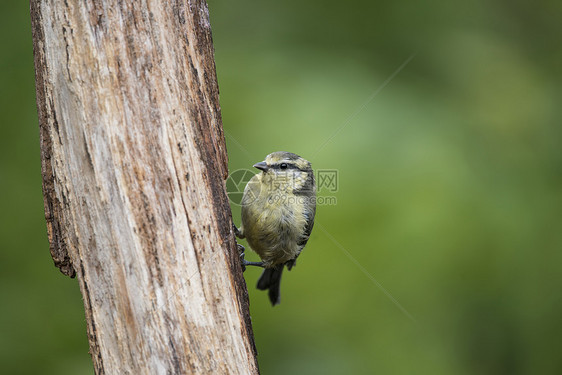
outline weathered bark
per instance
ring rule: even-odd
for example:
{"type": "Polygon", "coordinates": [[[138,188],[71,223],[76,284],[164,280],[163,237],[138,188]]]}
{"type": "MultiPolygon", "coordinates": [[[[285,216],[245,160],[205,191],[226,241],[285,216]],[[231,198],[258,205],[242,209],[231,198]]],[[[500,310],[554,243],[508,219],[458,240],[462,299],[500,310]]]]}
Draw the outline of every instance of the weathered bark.
{"type": "Polygon", "coordinates": [[[91,355],[96,374],[204,374],[258,374],[256,355],[249,316],[247,294],[231,228],[231,214],[224,185],[227,174],[227,157],[222,129],[209,16],[205,1],[75,0],[58,1],[32,0],[31,6],[45,210],[53,260],[63,273],[78,278],[84,301],[91,355]]]}

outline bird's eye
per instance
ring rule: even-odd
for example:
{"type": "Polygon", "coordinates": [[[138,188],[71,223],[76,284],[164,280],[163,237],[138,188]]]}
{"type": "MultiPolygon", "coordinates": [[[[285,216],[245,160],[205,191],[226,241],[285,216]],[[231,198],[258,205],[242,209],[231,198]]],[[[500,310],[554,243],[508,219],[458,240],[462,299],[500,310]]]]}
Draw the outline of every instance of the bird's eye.
{"type": "Polygon", "coordinates": [[[285,163],[281,163],[280,165],[280,169],[287,169],[288,165],[285,163]]]}

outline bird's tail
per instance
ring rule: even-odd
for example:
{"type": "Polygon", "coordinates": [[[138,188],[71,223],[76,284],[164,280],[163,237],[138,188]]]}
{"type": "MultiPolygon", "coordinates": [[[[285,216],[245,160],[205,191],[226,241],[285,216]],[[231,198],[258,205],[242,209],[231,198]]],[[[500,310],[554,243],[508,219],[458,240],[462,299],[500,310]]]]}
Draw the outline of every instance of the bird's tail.
{"type": "Polygon", "coordinates": [[[284,264],[281,264],[274,267],[265,269],[259,279],[256,287],[260,290],[269,290],[268,294],[271,302],[273,306],[274,306],[280,303],[280,285],[284,264]]]}

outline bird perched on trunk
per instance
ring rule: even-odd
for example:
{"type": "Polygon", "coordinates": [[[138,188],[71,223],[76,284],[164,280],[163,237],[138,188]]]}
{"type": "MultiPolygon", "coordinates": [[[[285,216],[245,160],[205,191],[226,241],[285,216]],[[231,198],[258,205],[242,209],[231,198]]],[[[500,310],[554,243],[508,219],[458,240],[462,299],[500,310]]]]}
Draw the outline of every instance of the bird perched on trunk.
{"type": "Polygon", "coordinates": [[[244,266],[249,265],[261,266],[264,270],[256,285],[259,290],[268,290],[270,300],[273,305],[280,303],[280,282],[282,273],[285,266],[290,270],[295,264],[297,258],[306,244],[313,228],[316,206],[316,186],[310,162],[293,153],[285,152],[275,152],[268,155],[265,160],[253,166],[262,171],[251,178],[245,188],[242,200],[242,225],[240,229],[235,229],[238,238],[246,238],[250,246],[261,258],[262,262],[248,262],[242,258],[244,266]]]}

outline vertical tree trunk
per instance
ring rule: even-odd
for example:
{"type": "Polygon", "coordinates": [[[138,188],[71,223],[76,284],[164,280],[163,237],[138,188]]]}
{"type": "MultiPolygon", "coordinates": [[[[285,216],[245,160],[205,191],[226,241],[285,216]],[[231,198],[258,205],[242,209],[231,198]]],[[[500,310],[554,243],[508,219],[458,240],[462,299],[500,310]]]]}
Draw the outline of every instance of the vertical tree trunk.
{"type": "Polygon", "coordinates": [[[223,182],[227,175],[227,157],[222,129],[208,9],[204,0],[151,1],[146,0],[30,0],[34,47],[45,210],[53,260],[64,274],[78,277],[84,301],[91,354],[96,374],[258,374],[256,355],[249,317],[247,295],[231,228],[231,214],[223,182]]]}

